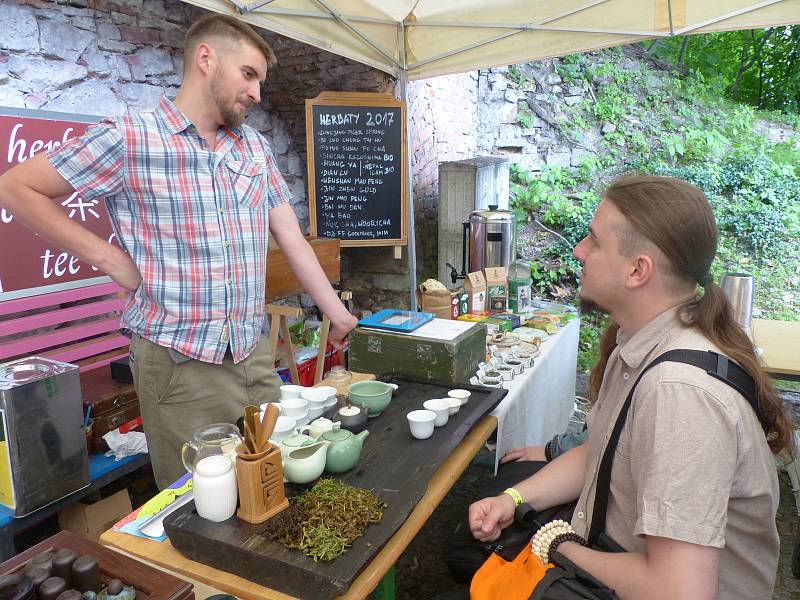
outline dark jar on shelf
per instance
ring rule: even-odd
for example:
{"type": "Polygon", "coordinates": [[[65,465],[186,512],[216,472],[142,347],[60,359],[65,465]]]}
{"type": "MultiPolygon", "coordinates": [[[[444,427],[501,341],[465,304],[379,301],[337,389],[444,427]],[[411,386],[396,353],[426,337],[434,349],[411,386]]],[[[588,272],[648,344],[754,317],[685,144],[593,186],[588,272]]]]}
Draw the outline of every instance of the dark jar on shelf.
{"type": "Polygon", "coordinates": [[[45,569],[41,568],[37,568],[26,571],[26,575],[32,580],[33,584],[34,590],[38,592],[39,586],[47,579],[51,576],[49,571],[45,569]]]}
{"type": "Polygon", "coordinates": [[[83,594],[77,590],[71,589],[63,592],[58,596],[56,600],[83,600],[83,594]]]}
{"type": "Polygon", "coordinates": [[[38,600],[55,600],[61,593],[67,589],[66,581],[60,577],[50,577],[41,583],[38,590],[38,600]]]}
{"type": "Polygon", "coordinates": [[[78,590],[82,592],[90,591],[99,592],[101,588],[101,577],[99,564],[95,556],[87,555],[82,555],[76,559],[72,564],[72,579],[74,587],[78,590]]]}
{"type": "Polygon", "coordinates": [[[76,552],[70,548],[64,548],[56,552],[52,559],[52,575],[63,578],[69,586],[72,579],[72,565],[78,556],[76,552]]]}

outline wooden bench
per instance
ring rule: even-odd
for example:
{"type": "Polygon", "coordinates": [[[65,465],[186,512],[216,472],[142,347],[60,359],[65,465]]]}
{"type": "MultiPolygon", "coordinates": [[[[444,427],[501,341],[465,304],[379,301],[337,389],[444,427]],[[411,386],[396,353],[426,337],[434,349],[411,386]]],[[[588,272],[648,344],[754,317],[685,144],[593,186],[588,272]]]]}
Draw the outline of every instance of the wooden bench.
{"type": "Polygon", "coordinates": [[[0,302],[0,363],[31,355],[38,355],[65,362],[77,364],[82,374],[107,365],[114,360],[128,355],[129,340],[119,333],[119,321],[125,298],[121,288],[113,282],[0,302]]]}

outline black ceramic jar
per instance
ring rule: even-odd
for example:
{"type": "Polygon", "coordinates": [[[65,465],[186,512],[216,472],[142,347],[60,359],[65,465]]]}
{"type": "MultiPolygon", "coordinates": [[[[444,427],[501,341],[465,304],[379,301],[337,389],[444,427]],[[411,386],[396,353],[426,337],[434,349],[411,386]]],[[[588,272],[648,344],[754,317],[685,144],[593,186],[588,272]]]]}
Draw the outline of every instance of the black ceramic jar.
{"type": "Polygon", "coordinates": [[[99,565],[96,557],[89,555],[82,555],[76,559],[72,564],[72,581],[75,588],[82,592],[90,591],[99,592],[101,587],[101,577],[99,565]]]}
{"type": "Polygon", "coordinates": [[[66,581],[62,578],[58,577],[50,577],[41,583],[38,590],[38,600],[55,600],[61,593],[67,589],[66,581]]]}
{"type": "Polygon", "coordinates": [[[56,552],[52,559],[52,574],[62,578],[67,582],[68,586],[71,584],[72,576],[72,565],[78,556],[76,552],[70,548],[64,548],[56,552]]]}

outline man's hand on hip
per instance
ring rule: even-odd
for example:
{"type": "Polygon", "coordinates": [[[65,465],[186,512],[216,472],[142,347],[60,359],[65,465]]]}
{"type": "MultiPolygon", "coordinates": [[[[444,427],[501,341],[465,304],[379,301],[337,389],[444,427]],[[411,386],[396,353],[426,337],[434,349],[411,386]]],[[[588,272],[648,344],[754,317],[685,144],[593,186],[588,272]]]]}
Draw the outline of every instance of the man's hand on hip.
{"type": "Polygon", "coordinates": [[[96,266],[107,273],[116,283],[128,291],[133,292],[138,288],[142,281],[142,277],[139,271],[129,255],[118,247],[109,245],[109,257],[105,264],[96,266]]]}

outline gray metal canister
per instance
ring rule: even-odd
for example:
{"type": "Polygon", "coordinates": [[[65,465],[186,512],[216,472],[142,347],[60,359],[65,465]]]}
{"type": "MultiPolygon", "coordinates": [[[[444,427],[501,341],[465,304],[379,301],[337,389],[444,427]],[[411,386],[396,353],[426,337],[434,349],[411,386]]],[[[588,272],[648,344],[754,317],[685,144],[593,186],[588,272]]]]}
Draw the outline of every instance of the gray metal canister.
{"type": "Polygon", "coordinates": [[[41,357],[27,357],[0,365],[0,503],[14,510],[17,516],[23,516],[89,485],[88,458],[84,433],[82,429],[83,411],[78,366],[41,357]]]}

